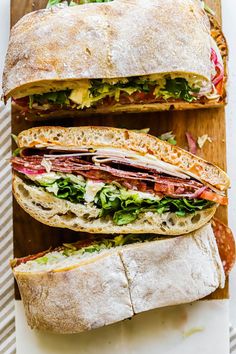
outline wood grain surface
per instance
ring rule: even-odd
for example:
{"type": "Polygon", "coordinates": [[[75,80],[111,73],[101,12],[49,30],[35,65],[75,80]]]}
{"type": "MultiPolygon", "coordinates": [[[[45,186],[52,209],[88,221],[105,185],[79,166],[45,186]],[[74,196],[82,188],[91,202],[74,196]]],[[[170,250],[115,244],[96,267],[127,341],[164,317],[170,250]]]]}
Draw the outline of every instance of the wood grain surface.
{"type": "MultiPolygon", "coordinates": [[[[178,145],[184,148],[188,148],[185,136],[186,131],[191,132],[194,137],[201,136],[207,134],[211,137],[212,143],[207,142],[202,150],[198,149],[198,155],[226,170],[226,142],[225,113],[223,108],[217,109],[173,112],[163,112],[139,114],[128,114],[93,117],[91,118],[72,118],[61,120],[53,121],[53,124],[67,126],[92,125],[97,125],[132,128],[131,129],[151,128],[151,134],[158,135],[171,130],[176,134],[178,145]]],[[[14,253],[16,257],[19,257],[45,250],[51,246],[56,246],[65,242],[72,242],[81,237],[86,237],[86,234],[81,234],[68,230],[49,227],[38,222],[25,213],[14,200],[14,253]]],[[[47,0],[11,0],[11,24],[13,25],[25,14],[46,6],[47,0]]],[[[12,111],[12,131],[16,134],[25,129],[39,125],[48,125],[48,123],[35,123],[26,121],[18,116],[17,112],[12,111]]],[[[208,0],[207,3],[216,13],[217,19],[221,22],[221,7],[220,0],[208,0]]],[[[224,290],[218,290],[209,298],[220,299],[228,297],[228,283],[224,290]]],[[[217,212],[218,217],[227,224],[227,208],[220,207],[217,212]]],[[[20,297],[16,288],[16,298],[20,297]]]]}

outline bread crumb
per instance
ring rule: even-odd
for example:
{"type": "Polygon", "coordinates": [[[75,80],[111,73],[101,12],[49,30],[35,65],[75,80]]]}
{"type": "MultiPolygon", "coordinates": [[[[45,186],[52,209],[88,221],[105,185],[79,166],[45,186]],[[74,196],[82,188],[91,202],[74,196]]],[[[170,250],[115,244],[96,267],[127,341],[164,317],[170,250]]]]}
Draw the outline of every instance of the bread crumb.
{"type": "Polygon", "coordinates": [[[206,134],[205,135],[198,137],[197,142],[200,149],[202,149],[205,144],[207,141],[211,143],[212,143],[212,139],[206,134]]]}

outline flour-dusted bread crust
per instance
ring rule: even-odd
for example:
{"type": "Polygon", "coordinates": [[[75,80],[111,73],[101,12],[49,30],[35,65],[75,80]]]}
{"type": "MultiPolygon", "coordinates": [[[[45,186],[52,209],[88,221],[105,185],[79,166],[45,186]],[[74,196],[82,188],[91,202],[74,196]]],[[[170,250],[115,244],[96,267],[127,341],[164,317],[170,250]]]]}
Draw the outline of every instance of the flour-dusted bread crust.
{"type": "Polygon", "coordinates": [[[6,58],[3,80],[4,95],[7,99],[11,96],[21,97],[34,93],[48,92],[48,88],[54,89],[60,89],[62,83],[72,89],[78,79],[115,78],[164,73],[191,73],[211,81],[211,64],[209,59],[210,47],[210,25],[206,13],[202,11],[200,1],[190,0],[115,0],[109,3],[99,4],[94,3],[75,7],[58,7],[36,11],[24,16],[12,29],[8,51],[6,58]]]}
{"type": "Polygon", "coordinates": [[[131,317],[137,313],[160,307],[191,302],[201,298],[213,292],[220,286],[224,286],[225,277],[216,242],[210,224],[192,234],[135,245],[129,245],[117,248],[96,256],[79,261],[78,264],[60,270],[30,271],[21,271],[16,267],[12,270],[17,281],[24,305],[28,323],[33,328],[58,333],[77,333],[103,326],[131,317]]]}
{"type": "Polygon", "coordinates": [[[76,127],[72,128],[54,127],[37,127],[26,130],[19,134],[18,139],[19,147],[35,147],[39,146],[44,147],[57,146],[66,149],[95,147],[99,148],[104,147],[116,149],[124,149],[144,156],[150,154],[158,159],[176,166],[180,169],[205,182],[220,190],[226,190],[230,187],[230,182],[229,178],[225,172],[216,166],[178,147],[174,146],[155,137],[147,134],[139,133],[125,129],[106,127],[76,127]]]}
{"type": "Polygon", "coordinates": [[[16,199],[20,206],[29,214],[37,220],[47,225],[55,227],[67,228],[76,231],[80,231],[92,233],[126,234],[133,233],[137,234],[150,233],[168,235],[178,235],[188,233],[198,229],[207,223],[214,215],[217,207],[214,207],[196,212],[185,217],[179,217],[174,213],[165,213],[161,215],[157,213],[151,212],[141,213],[135,221],[127,225],[119,226],[115,224],[110,216],[99,218],[99,209],[94,206],[79,204],[75,204],[65,200],[56,197],[38,187],[26,184],[19,176],[14,175],[13,180],[13,192],[16,199]]]}
{"type": "Polygon", "coordinates": [[[183,236],[172,239],[160,241],[156,248],[153,242],[135,246],[119,251],[125,268],[128,279],[131,298],[134,312],[138,313],[161,307],[191,302],[204,297],[208,295],[219,287],[224,287],[225,277],[216,242],[211,226],[209,224],[201,229],[187,236],[183,236]]]}
{"type": "Polygon", "coordinates": [[[25,308],[28,322],[31,328],[39,329],[59,333],[77,333],[93,329],[117,322],[132,316],[133,312],[129,293],[128,284],[123,265],[119,256],[117,253],[109,253],[102,256],[95,258],[89,262],[82,262],[75,268],[59,271],[53,271],[33,273],[23,273],[15,271],[14,272],[25,308]]]}

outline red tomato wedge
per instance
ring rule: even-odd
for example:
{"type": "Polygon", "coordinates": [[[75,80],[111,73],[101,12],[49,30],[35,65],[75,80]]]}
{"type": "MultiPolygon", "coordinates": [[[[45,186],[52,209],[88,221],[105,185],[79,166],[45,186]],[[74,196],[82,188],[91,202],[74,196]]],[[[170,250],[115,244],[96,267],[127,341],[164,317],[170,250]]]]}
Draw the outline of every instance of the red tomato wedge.
{"type": "Polygon", "coordinates": [[[222,196],[210,191],[204,191],[199,197],[199,198],[211,201],[217,203],[221,205],[228,205],[228,198],[226,196],[222,196]]]}
{"type": "Polygon", "coordinates": [[[224,84],[224,80],[223,79],[216,85],[216,89],[219,95],[222,96],[223,94],[224,84]]]}

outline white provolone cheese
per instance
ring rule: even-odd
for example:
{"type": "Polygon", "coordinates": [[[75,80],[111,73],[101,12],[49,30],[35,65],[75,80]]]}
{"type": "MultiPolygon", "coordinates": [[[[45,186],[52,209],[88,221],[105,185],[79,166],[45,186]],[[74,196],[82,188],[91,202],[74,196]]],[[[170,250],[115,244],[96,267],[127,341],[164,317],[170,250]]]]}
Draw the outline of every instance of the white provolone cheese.
{"type": "Polygon", "coordinates": [[[93,202],[96,195],[104,186],[106,184],[102,182],[98,182],[90,181],[88,180],[87,184],[86,185],[86,189],[85,193],[84,198],[87,203],[92,202],[93,202]]]}

